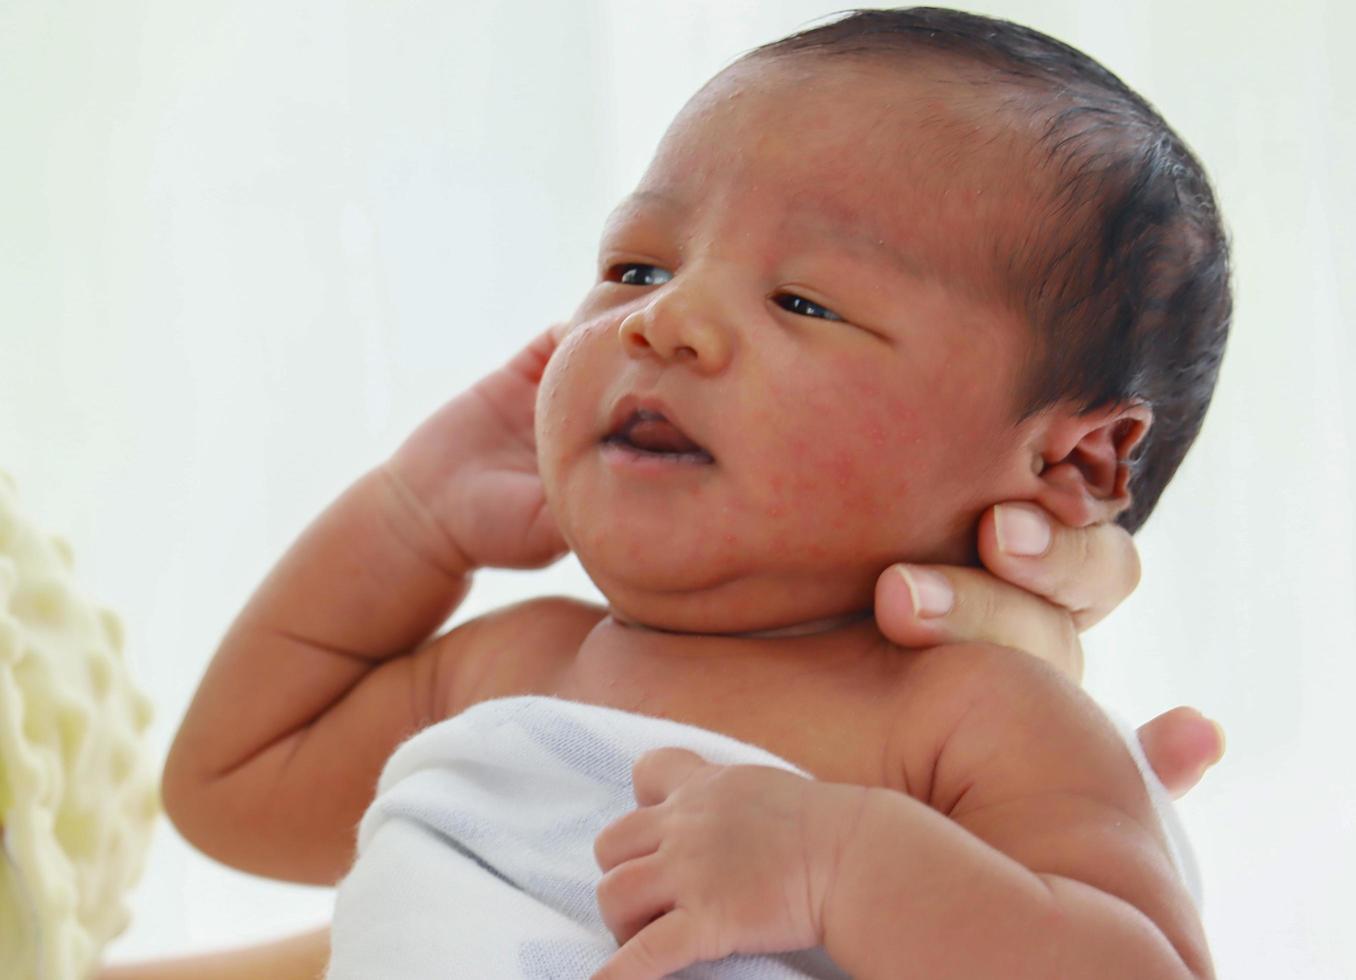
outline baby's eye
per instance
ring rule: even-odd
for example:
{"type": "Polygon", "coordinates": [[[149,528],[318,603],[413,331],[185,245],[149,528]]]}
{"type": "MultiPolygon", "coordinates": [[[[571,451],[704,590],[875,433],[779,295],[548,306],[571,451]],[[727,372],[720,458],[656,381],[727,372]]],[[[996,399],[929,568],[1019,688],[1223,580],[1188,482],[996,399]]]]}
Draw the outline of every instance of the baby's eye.
{"type": "Polygon", "coordinates": [[[612,267],[608,277],[621,284],[632,285],[649,286],[662,284],[669,281],[672,277],[672,273],[658,266],[640,263],[624,263],[612,267]]]}
{"type": "Polygon", "coordinates": [[[792,294],[783,293],[775,297],[774,301],[784,309],[797,314],[837,321],[843,319],[839,315],[802,297],[792,294]]]}

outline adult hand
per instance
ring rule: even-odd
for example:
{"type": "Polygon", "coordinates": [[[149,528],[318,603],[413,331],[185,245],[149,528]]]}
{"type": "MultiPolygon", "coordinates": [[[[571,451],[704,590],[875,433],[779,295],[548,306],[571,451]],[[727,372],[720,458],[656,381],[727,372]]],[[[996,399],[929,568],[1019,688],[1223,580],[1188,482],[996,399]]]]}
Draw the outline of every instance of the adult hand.
{"type": "MultiPolygon", "coordinates": [[[[1076,682],[1082,682],[1083,654],[1078,634],[1101,619],[1124,600],[1138,584],[1141,567],[1132,537],[1114,523],[1075,528],[1063,525],[1034,503],[998,504],[983,515],[979,525],[979,553],[984,569],[942,566],[896,565],[886,570],[877,582],[875,608],[879,629],[895,642],[909,647],[980,641],[1022,650],[1046,660],[1076,682]]],[[[1224,735],[1219,726],[1191,708],[1176,707],[1139,728],[1140,743],[1161,782],[1175,797],[1187,792],[1224,753],[1224,735]]]]}

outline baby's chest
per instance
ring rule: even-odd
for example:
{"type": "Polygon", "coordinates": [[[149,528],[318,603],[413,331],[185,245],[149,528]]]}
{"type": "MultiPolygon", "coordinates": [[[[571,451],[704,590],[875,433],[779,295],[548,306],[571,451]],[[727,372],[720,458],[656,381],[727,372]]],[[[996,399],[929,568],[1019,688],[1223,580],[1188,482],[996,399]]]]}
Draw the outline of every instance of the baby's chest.
{"type": "Polygon", "coordinates": [[[777,672],[726,667],[700,671],[670,671],[639,670],[630,675],[593,676],[587,669],[565,670],[555,686],[554,696],[667,719],[712,730],[772,752],[823,781],[887,787],[906,792],[901,751],[907,728],[896,709],[900,701],[890,683],[859,684],[851,677],[806,675],[789,677],[777,672]]]}

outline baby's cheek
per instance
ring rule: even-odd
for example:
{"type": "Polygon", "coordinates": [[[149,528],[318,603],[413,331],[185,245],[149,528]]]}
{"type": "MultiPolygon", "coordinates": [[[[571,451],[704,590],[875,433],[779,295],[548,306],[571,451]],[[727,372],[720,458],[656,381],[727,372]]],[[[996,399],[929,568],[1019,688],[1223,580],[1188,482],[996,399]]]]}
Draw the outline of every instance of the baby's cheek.
{"type": "Polygon", "coordinates": [[[869,535],[878,521],[895,519],[905,509],[920,476],[920,451],[927,445],[916,422],[915,408],[887,395],[870,382],[860,381],[853,386],[835,385],[831,391],[816,390],[786,393],[794,400],[775,399],[774,403],[800,405],[793,417],[779,420],[785,433],[768,481],[770,516],[784,515],[798,524],[811,520],[841,535],[855,531],[869,535]]]}

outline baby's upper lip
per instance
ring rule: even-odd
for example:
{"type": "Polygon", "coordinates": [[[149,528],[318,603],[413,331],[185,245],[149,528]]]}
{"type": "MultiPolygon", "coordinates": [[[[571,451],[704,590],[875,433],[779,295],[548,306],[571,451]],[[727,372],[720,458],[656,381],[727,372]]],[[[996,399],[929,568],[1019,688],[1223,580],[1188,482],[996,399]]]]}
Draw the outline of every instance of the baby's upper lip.
{"type": "Polygon", "coordinates": [[[607,429],[603,437],[603,442],[625,436],[637,423],[651,421],[664,421],[695,447],[692,451],[711,454],[691,436],[670,407],[662,401],[654,398],[627,395],[618,400],[610,415],[607,429]]]}

